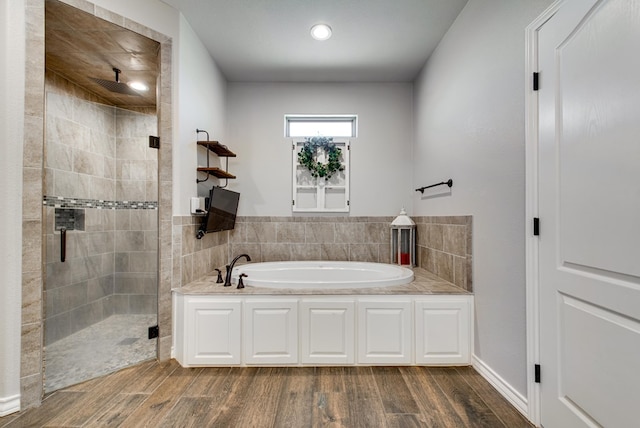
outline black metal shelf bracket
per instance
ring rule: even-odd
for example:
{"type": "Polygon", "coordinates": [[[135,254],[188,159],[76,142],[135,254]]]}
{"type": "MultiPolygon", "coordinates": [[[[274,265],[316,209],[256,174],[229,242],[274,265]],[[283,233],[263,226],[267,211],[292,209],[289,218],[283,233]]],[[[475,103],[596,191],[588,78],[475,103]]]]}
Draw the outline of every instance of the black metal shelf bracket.
{"type": "Polygon", "coordinates": [[[419,191],[424,194],[424,190],[430,188],[446,184],[449,188],[451,188],[453,184],[453,180],[451,179],[449,179],[449,180],[423,187],[415,189],[415,191],[419,191]]]}

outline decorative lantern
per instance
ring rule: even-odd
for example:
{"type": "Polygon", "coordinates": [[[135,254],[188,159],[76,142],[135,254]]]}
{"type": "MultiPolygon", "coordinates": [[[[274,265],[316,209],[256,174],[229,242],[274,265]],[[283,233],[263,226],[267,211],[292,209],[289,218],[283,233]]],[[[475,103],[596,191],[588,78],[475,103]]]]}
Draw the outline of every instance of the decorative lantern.
{"type": "Polygon", "coordinates": [[[408,216],[403,207],[399,216],[394,219],[391,224],[391,262],[412,267],[416,265],[415,260],[416,237],[415,239],[416,227],[415,222],[408,216]]]}

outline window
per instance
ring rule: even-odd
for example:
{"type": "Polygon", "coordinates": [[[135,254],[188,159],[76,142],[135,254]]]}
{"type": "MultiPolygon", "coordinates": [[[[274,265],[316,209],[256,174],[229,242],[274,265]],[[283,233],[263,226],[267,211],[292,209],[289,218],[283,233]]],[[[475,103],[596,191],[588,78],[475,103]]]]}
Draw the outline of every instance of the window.
{"type": "Polygon", "coordinates": [[[357,115],[316,115],[312,116],[306,115],[285,115],[285,137],[303,137],[324,136],[338,138],[349,138],[357,136],[357,115]]]}
{"type": "MultiPolygon", "coordinates": [[[[287,115],[285,119],[285,134],[292,139],[293,154],[292,159],[292,211],[297,212],[349,212],[349,166],[350,144],[349,138],[356,136],[356,115],[338,116],[299,116],[287,115]],[[342,169],[334,172],[330,177],[322,177],[316,176],[304,165],[299,160],[299,154],[312,137],[326,137],[330,139],[330,147],[335,147],[340,153],[339,161],[342,169]]],[[[313,164],[318,165],[327,164],[330,149],[326,145],[317,148],[313,156],[313,164]]]]}

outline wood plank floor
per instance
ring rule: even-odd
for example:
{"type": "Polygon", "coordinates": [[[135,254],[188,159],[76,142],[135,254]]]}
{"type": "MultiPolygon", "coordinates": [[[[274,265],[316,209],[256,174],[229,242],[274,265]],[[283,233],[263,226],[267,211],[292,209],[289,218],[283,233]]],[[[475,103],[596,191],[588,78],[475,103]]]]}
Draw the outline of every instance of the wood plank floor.
{"type": "Polygon", "coordinates": [[[53,393],[47,397],[39,408],[0,418],[0,427],[291,427],[507,427],[533,427],[472,368],[377,367],[241,368],[183,368],[173,360],[166,363],[151,361],[53,393]]]}

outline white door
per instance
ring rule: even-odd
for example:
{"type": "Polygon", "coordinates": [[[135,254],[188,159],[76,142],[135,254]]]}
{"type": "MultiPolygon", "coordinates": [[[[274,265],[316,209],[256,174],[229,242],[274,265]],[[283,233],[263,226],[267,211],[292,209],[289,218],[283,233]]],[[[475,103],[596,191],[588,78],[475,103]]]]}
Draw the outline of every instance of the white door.
{"type": "Polygon", "coordinates": [[[539,211],[540,215],[539,264],[540,302],[541,423],[545,428],[594,426],[615,427],[636,427],[640,424],[637,411],[640,404],[640,2],[636,0],[567,0],[539,32],[539,211]]]}

